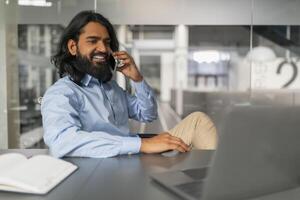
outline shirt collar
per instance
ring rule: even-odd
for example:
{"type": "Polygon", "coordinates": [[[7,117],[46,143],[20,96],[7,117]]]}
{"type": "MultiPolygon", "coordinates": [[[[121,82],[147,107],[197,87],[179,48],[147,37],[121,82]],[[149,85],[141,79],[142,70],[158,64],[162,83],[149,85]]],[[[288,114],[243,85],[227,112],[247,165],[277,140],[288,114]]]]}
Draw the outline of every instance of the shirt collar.
{"type": "Polygon", "coordinates": [[[87,74],[85,74],[85,75],[81,81],[82,84],[86,86],[88,86],[91,81],[93,77],[91,75],[87,74]]]}
{"type": "MultiPolygon", "coordinates": [[[[91,82],[95,82],[94,83],[96,82],[101,84],[101,81],[97,81],[99,80],[97,79],[92,76],[88,74],[84,74],[86,75],[82,78],[81,83],[85,86],[87,87],[91,82]]],[[[107,82],[108,84],[111,80],[107,82]]]]}

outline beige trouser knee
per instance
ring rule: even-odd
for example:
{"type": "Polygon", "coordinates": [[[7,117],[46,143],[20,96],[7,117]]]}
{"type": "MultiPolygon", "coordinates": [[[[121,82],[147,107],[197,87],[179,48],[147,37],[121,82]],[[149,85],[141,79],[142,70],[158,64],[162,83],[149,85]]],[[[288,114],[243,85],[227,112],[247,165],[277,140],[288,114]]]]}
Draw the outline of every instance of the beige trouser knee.
{"type": "Polygon", "coordinates": [[[215,126],[214,125],[210,118],[205,114],[201,112],[194,112],[189,115],[185,118],[173,128],[168,131],[171,135],[181,138],[186,144],[194,146],[193,147],[193,148],[200,149],[215,149],[217,145],[217,140],[218,138],[215,126]]]}

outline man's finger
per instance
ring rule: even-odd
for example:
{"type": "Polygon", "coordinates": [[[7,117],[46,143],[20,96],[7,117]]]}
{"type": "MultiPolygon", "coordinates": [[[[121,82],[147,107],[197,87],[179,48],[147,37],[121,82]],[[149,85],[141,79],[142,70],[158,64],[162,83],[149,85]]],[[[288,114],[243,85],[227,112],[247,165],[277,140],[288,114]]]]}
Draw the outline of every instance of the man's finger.
{"type": "Polygon", "coordinates": [[[126,51],[116,51],[118,52],[113,52],[113,56],[127,55],[128,55],[126,51]]]}
{"type": "Polygon", "coordinates": [[[170,142],[169,143],[180,146],[180,147],[186,151],[190,151],[189,150],[188,144],[187,146],[183,141],[179,140],[176,140],[172,139],[168,141],[170,142]]]}
{"type": "Polygon", "coordinates": [[[171,139],[178,142],[179,143],[184,146],[185,149],[189,149],[189,146],[180,138],[173,136],[171,136],[171,139]]]}
{"type": "Polygon", "coordinates": [[[181,152],[186,152],[186,151],[181,145],[175,144],[170,144],[170,148],[173,150],[177,150],[181,152]]]}
{"type": "Polygon", "coordinates": [[[122,55],[124,54],[120,55],[116,55],[115,57],[118,59],[129,59],[129,56],[127,55],[122,55]]]}

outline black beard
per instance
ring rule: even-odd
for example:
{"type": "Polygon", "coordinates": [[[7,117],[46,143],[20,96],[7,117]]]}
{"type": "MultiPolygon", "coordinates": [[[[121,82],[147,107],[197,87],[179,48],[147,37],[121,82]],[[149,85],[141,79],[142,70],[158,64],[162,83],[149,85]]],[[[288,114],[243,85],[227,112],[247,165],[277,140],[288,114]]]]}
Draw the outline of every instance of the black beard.
{"type": "Polygon", "coordinates": [[[83,69],[79,71],[81,71],[90,75],[97,79],[101,82],[105,83],[111,80],[113,75],[111,69],[111,65],[107,62],[103,63],[99,63],[95,64],[90,61],[86,56],[84,56],[78,52],[77,51],[77,56],[74,64],[77,65],[76,69],[83,69]]]}

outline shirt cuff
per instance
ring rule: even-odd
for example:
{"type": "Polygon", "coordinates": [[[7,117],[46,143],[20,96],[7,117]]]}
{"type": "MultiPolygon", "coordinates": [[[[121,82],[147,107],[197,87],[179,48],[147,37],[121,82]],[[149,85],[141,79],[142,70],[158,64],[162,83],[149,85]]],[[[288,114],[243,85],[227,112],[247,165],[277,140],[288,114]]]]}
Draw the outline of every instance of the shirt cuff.
{"type": "Polygon", "coordinates": [[[143,80],[139,82],[135,82],[131,80],[131,83],[137,93],[143,93],[147,95],[151,92],[152,89],[151,88],[144,79],[143,80]]]}
{"type": "Polygon", "coordinates": [[[132,136],[128,137],[122,137],[122,144],[120,152],[120,154],[135,154],[140,152],[141,142],[141,138],[137,136],[132,136]]]}

